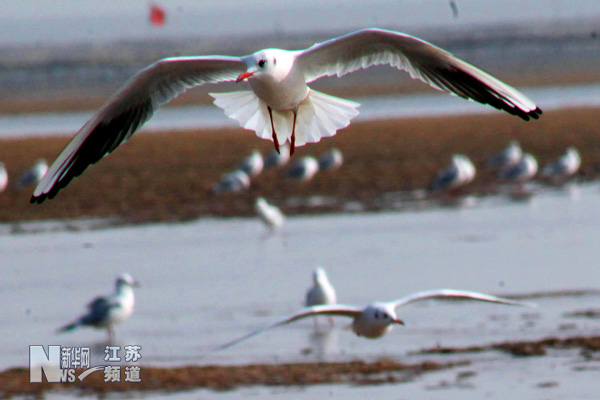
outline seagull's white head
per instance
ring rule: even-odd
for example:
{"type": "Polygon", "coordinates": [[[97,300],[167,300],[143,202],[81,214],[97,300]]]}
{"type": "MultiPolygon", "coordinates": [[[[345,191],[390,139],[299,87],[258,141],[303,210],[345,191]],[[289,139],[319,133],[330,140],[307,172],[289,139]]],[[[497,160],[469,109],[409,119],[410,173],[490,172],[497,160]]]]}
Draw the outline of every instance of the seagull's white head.
{"type": "Polygon", "coordinates": [[[266,49],[257,52],[245,58],[248,67],[247,71],[239,75],[236,81],[237,83],[246,79],[256,79],[260,80],[265,79],[270,79],[281,80],[285,78],[293,66],[294,57],[291,52],[279,49],[266,49]]]}
{"type": "Polygon", "coordinates": [[[314,283],[318,285],[320,284],[324,284],[328,283],[328,278],[326,273],[324,269],[320,267],[319,267],[314,270],[313,275],[313,279],[314,283]]]}
{"type": "Polygon", "coordinates": [[[575,147],[571,146],[569,147],[568,147],[566,151],[566,155],[567,157],[579,160],[580,158],[580,157],[579,153],[575,147]]]}
{"type": "Polygon", "coordinates": [[[389,332],[395,324],[404,325],[404,322],[397,317],[393,305],[389,303],[373,303],[365,308],[360,316],[355,319],[353,323],[353,329],[356,334],[368,338],[378,338],[389,332]]]}
{"type": "Polygon", "coordinates": [[[264,209],[268,204],[266,200],[262,197],[258,197],[255,202],[255,206],[257,210],[264,209]]]}
{"type": "Polygon", "coordinates": [[[116,284],[117,289],[124,286],[137,287],[139,286],[139,283],[131,277],[132,276],[127,273],[125,273],[118,277],[116,284]]]}

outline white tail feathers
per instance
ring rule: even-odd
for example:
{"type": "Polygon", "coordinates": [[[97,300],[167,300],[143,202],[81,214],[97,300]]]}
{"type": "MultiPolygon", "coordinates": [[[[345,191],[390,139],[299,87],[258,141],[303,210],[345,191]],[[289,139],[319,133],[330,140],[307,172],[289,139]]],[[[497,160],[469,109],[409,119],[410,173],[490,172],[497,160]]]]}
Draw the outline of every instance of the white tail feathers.
{"type": "MultiPolygon", "coordinates": [[[[298,110],[295,133],[295,146],[301,146],[307,143],[319,142],[321,138],[335,135],[337,130],[348,126],[351,119],[358,115],[357,107],[361,104],[355,102],[324,94],[310,89],[309,96],[299,105],[298,110]]],[[[272,140],[272,129],[268,110],[266,104],[262,101],[251,91],[241,91],[226,93],[209,93],[215,99],[214,104],[223,110],[227,116],[239,122],[240,126],[250,130],[254,130],[258,136],[264,139],[272,140]]],[[[290,140],[292,131],[293,111],[278,111],[272,110],[273,122],[279,143],[283,144],[290,140]]]]}

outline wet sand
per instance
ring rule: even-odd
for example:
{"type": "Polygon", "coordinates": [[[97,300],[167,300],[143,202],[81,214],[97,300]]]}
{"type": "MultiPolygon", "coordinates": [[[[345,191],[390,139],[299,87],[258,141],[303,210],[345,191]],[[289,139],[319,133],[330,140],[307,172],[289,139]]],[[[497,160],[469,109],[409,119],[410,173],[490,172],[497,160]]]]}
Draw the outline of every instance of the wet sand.
{"type": "MultiPolygon", "coordinates": [[[[54,199],[40,205],[29,205],[32,188],[16,189],[13,183],[21,172],[39,156],[53,161],[68,140],[64,137],[3,140],[0,147],[0,158],[7,166],[13,185],[0,196],[0,221],[8,222],[50,219],[92,217],[117,217],[129,223],[188,220],[205,216],[229,217],[254,215],[253,204],[256,197],[263,196],[282,207],[285,213],[294,214],[342,211],[348,202],[359,202],[361,210],[378,210],[386,207],[380,199],[386,194],[425,188],[438,170],[448,164],[452,153],[466,154],[480,167],[490,155],[503,148],[512,139],[519,140],[524,150],[535,155],[541,166],[563,153],[567,146],[576,146],[582,154],[582,167],[577,179],[588,180],[598,177],[600,156],[597,127],[598,109],[572,109],[544,113],[539,121],[526,122],[511,116],[502,114],[358,122],[319,143],[298,148],[294,158],[310,155],[318,155],[333,147],[338,147],[344,155],[345,163],[339,170],[318,174],[311,182],[300,184],[284,179],[282,170],[267,170],[254,179],[250,189],[242,193],[217,196],[212,193],[212,188],[221,175],[235,169],[241,160],[257,147],[264,155],[272,149],[271,142],[260,140],[251,132],[238,128],[211,130],[138,134],[99,163],[89,168],[54,199]],[[333,200],[311,208],[303,201],[290,202],[289,199],[306,199],[318,196],[333,200]]],[[[493,174],[481,167],[474,182],[460,194],[484,195],[497,192],[498,188],[493,174]]]]}

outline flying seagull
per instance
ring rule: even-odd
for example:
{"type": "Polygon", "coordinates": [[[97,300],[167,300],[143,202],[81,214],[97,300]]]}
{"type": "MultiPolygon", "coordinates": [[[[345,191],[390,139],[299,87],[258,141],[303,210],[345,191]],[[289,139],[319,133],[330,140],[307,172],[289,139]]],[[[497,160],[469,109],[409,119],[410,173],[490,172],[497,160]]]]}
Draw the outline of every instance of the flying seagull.
{"type": "Polygon", "coordinates": [[[114,150],[140,128],[158,108],[189,88],[207,83],[230,81],[248,81],[251,90],[228,93],[212,93],[216,105],[246,129],[254,130],[259,137],[273,141],[276,151],[282,143],[290,142],[290,154],[294,153],[295,147],[318,141],[323,137],[334,136],[337,130],[346,127],[357,114],[358,103],[311,90],[307,84],[325,76],[342,75],[375,65],[387,64],[402,70],[440,90],[494,107],[526,120],[539,118],[541,111],[534,103],[518,91],[440,48],[410,35],[381,29],[365,29],[323,42],[304,50],[265,49],[244,57],[220,56],[199,56],[166,58],[158,61],[138,73],[110,98],[80,130],[53,163],[48,173],[36,188],[31,199],[31,203],[41,203],[47,198],[52,198],[75,177],[81,175],[86,168],[114,150]]]}
{"type": "Polygon", "coordinates": [[[353,318],[352,329],[356,335],[371,339],[380,338],[390,331],[395,324],[404,325],[403,321],[397,317],[395,309],[416,301],[430,299],[461,299],[474,300],[508,305],[527,306],[534,306],[530,304],[475,292],[449,289],[441,289],[415,293],[391,302],[375,302],[363,308],[339,304],[335,305],[319,305],[305,308],[293,314],[252,332],[244,336],[213,349],[213,351],[223,350],[255,336],[267,330],[305,318],[319,315],[342,316],[353,318]]]}

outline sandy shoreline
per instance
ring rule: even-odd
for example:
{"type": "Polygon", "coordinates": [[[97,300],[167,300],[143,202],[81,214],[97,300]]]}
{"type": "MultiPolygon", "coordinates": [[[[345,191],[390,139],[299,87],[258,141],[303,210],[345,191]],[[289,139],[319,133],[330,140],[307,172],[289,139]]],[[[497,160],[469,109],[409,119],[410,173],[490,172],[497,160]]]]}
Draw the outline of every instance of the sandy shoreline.
{"type": "MultiPolygon", "coordinates": [[[[235,169],[241,160],[256,148],[265,154],[271,150],[272,143],[257,138],[252,132],[237,128],[214,130],[154,133],[137,135],[74,181],[54,199],[40,205],[29,205],[32,188],[16,189],[13,180],[39,156],[53,161],[68,140],[64,137],[2,140],[0,159],[4,162],[13,181],[9,188],[0,195],[0,222],[10,222],[67,218],[116,217],[129,222],[176,221],[208,216],[228,217],[254,215],[253,203],[256,197],[262,196],[279,205],[289,214],[343,211],[343,203],[359,202],[366,211],[385,208],[380,199],[387,194],[424,188],[440,168],[446,165],[453,153],[467,154],[479,168],[488,157],[504,147],[512,139],[519,140],[524,150],[535,155],[541,166],[563,153],[567,146],[576,146],[581,153],[582,166],[577,179],[590,180],[598,177],[600,161],[600,146],[597,131],[597,109],[574,109],[548,112],[537,121],[525,122],[511,116],[498,113],[484,115],[409,119],[354,123],[333,137],[298,149],[294,158],[310,155],[318,155],[333,147],[338,147],[344,155],[345,163],[339,170],[318,174],[311,182],[298,184],[283,178],[283,170],[269,170],[254,179],[249,190],[241,193],[215,196],[211,188],[221,175],[235,169]],[[318,207],[306,207],[303,200],[315,196],[335,200],[318,207]]],[[[493,174],[480,168],[474,182],[463,193],[482,195],[497,192],[497,183],[493,174]]]]}

